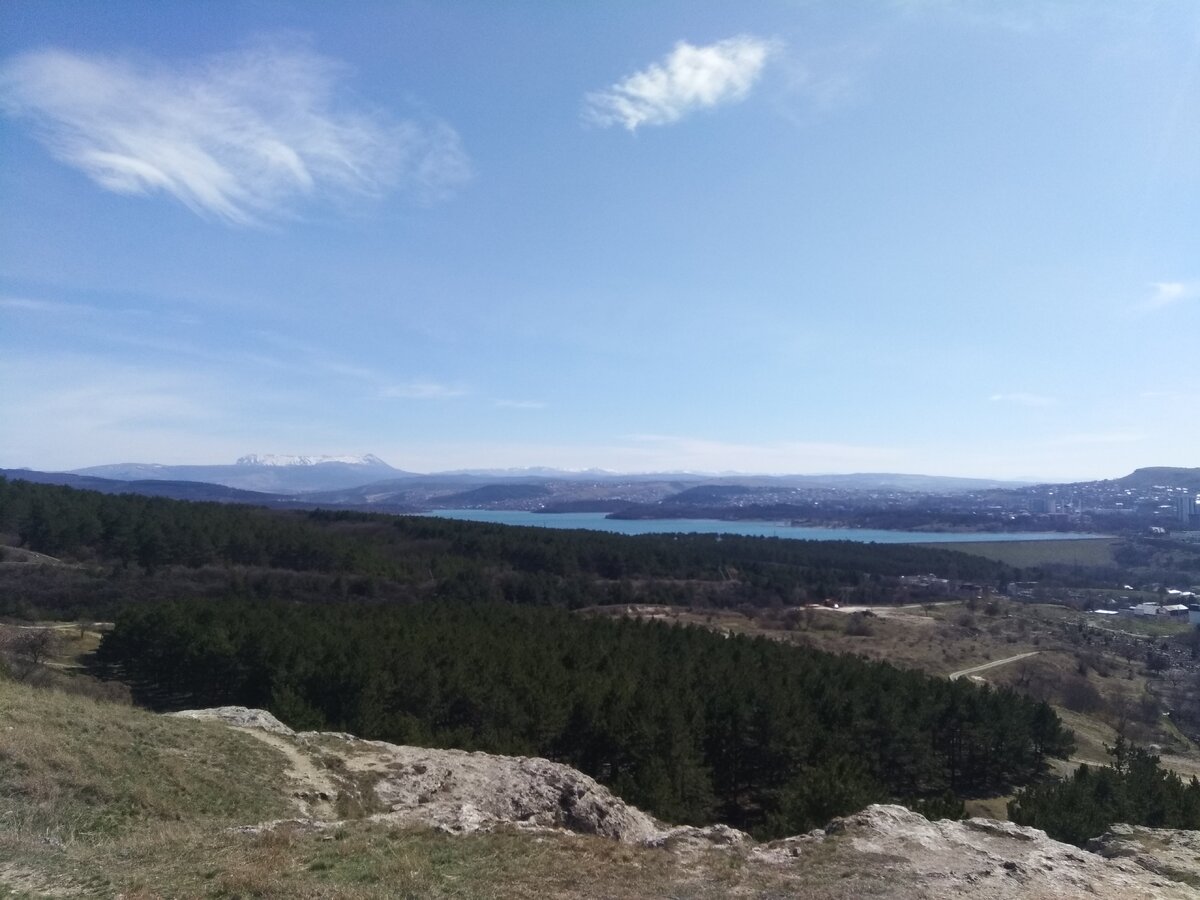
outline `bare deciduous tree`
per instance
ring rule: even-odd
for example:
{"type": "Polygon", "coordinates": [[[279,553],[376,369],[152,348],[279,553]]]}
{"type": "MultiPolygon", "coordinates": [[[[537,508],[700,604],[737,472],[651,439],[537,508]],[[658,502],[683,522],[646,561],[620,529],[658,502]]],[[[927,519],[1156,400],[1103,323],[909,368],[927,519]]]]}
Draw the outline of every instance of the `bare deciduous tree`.
{"type": "Polygon", "coordinates": [[[0,635],[0,650],[13,664],[14,672],[22,681],[45,663],[56,652],[59,636],[53,628],[23,628],[10,630],[0,635]]]}

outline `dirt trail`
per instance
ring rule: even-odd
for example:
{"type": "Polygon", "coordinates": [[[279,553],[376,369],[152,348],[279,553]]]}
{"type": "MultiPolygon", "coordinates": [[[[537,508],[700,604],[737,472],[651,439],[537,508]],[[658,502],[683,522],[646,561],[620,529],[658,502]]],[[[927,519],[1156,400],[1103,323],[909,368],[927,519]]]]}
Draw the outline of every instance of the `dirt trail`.
{"type": "Polygon", "coordinates": [[[969,676],[974,674],[1033,656],[1041,651],[1030,651],[1006,658],[993,661],[951,673],[948,678],[953,681],[965,676],[969,676]]]}
{"type": "Polygon", "coordinates": [[[288,761],[287,776],[299,786],[293,795],[302,816],[322,821],[338,819],[334,802],[340,793],[339,786],[312,758],[296,745],[293,739],[256,728],[239,728],[238,730],[251,735],[282,753],[288,761]]]}

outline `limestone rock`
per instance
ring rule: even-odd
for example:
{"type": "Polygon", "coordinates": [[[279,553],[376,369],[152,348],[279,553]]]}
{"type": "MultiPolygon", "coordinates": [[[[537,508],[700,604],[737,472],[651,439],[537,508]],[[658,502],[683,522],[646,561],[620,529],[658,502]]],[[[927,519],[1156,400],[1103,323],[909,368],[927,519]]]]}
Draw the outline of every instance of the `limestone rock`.
{"type": "Polygon", "coordinates": [[[897,897],[970,897],[974,900],[1014,900],[1018,898],[1096,898],[1102,900],[1200,898],[1199,891],[1125,859],[1111,859],[1050,839],[1043,831],[1007,822],[984,819],[931,822],[904,807],[875,804],[854,815],[833,820],[825,829],[754,848],[750,856],[768,863],[802,865],[806,856],[821,850],[844,867],[868,866],[892,879],[897,897]]]}
{"type": "Polygon", "coordinates": [[[218,721],[235,727],[259,729],[267,732],[288,735],[294,735],[293,730],[280,721],[268,711],[240,706],[224,706],[209,709],[187,710],[170,713],[171,716],[201,720],[218,721]]]}
{"type": "Polygon", "coordinates": [[[1112,826],[1106,833],[1089,841],[1087,849],[1109,859],[1130,859],[1144,868],[1175,880],[1200,887],[1200,831],[1150,828],[1120,824],[1112,826]]]}

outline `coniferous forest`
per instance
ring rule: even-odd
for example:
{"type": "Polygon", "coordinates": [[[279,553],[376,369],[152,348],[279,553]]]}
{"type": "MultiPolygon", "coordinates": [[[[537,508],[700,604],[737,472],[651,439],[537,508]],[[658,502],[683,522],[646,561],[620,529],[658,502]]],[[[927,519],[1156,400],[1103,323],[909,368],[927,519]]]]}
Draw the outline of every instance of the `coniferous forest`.
{"type": "Polygon", "coordinates": [[[592,605],[628,601],[776,605],[836,593],[870,599],[900,575],[919,571],[982,581],[1004,580],[1012,571],[983,559],[916,546],[662,535],[636,537],[353,513],[291,512],[90,492],[0,479],[0,533],[70,564],[2,566],[4,615],[111,615],[116,623],[96,654],[101,672],[130,681],[141,700],[159,709],[234,703],[268,708],[294,727],[340,730],[394,742],[544,756],[579,767],[628,800],[671,822],[723,821],[765,837],[796,833],[874,801],[897,800],[923,808],[952,809],[963,797],[988,795],[1030,782],[1045,770],[1045,757],[1069,753],[1072,739],[1049,706],[1021,695],[773,642],[657,623],[591,617],[574,611],[592,605]]]}
{"type": "Polygon", "coordinates": [[[1,573],[0,615],[112,615],[128,599],[245,596],[303,601],[458,599],[578,607],[631,601],[724,607],[786,605],[827,597],[887,603],[889,581],[918,572],[990,584],[1019,579],[1020,571],[980,557],[916,545],[802,541],[734,536],[653,534],[636,536],[491,525],[442,519],[321,510],[285,512],[242,506],[101,493],[0,478],[0,534],[14,534],[24,548],[104,568],[103,580],[78,570],[1,573]]]}
{"type": "Polygon", "coordinates": [[[1160,758],[1146,749],[1129,743],[1120,735],[1114,746],[1108,748],[1112,761],[1110,765],[1097,767],[1082,765],[1069,777],[1061,781],[1032,785],[1019,792],[1009,804],[1009,814],[1012,821],[1041,829],[1056,839],[1082,846],[1117,822],[1172,829],[1200,830],[1200,781],[1193,777],[1186,781],[1175,773],[1162,768],[1160,758]]]}

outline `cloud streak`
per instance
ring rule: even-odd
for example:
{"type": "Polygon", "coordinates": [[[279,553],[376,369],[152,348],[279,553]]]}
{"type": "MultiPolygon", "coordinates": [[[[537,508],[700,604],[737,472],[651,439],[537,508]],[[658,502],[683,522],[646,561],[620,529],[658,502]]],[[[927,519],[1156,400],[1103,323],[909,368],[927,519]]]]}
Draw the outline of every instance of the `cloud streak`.
{"type": "Polygon", "coordinates": [[[94,308],[86,305],[22,297],[0,296],[0,310],[10,310],[22,312],[64,314],[69,313],[88,313],[95,312],[94,308]]]}
{"type": "Polygon", "coordinates": [[[545,408],[546,404],[543,401],[499,399],[494,401],[494,406],[498,408],[502,408],[524,410],[540,410],[545,408]]]}
{"type": "Polygon", "coordinates": [[[607,89],[588,94],[585,100],[585,119],[604,127],[619,125],[633,132],[642,125],[662,125],[674,123],[693,112],[744,100],[759,77],[768,59],[778,48],[776,42],[744,34],[701,47],[682,41],[662,60],[621,80],[607,89]]]}
{"type": "Polygon", "coordinates": [[[773,473],[861,471],[864,467],[872,470],[897,463],[900,454],[891,448],[827,442],[783,441],[764,443],[743,443],[675,435],[633,434],[624,437],[629,443],[621,449],[622,462],[616,467],[631,471],[660,471],[677,470],[714,473],[727,471],[773,473]]]}
{"type": "Polygon", "coordinates": [[[1152,294],[1142,305],[1144,309],[1155,310],[1187,301],[1200,299],[1200,282],[1175,282],[1155,282],[1151,284],[1152,294]]]}
{"type": "Polygon", "coordinates": [[[468,393],[466,389],[460,386],[427,381],[415,381],[402,384],[392,385],[383,389],[381,395],[388,398],[393,398],[425,400],[451,399],[463,396],[468,393]]]}
{"type": "Polygon", "coordinates": [[[299,203],[380,196],[401,189],[423,202],[443,197],[470,178],[470,165],[456,132],[443,122],[396,119],[385,112],[346,101],[340,86],[346,73],[342,65],[303,46],[265,43],[249,49],[209,57],[185,66],[154,64],[49,49],[19,56],[0,66],[0,110],[31,123],[36,135],[58,160],[81,171],[103,189],[126,195],[167,194],[205,217],[239,225],[255,224],[293,210],[299,203]]]}
{"type": "Polygon", "coordinates": [[[1033,408],[1040,408],[1052,406],[1058,402],[1055,398],[1039,394],[1024,392],[1013,392],[1009,393],[997,393],[990,396],[989,400],[993,402],[1033,408]]]}

